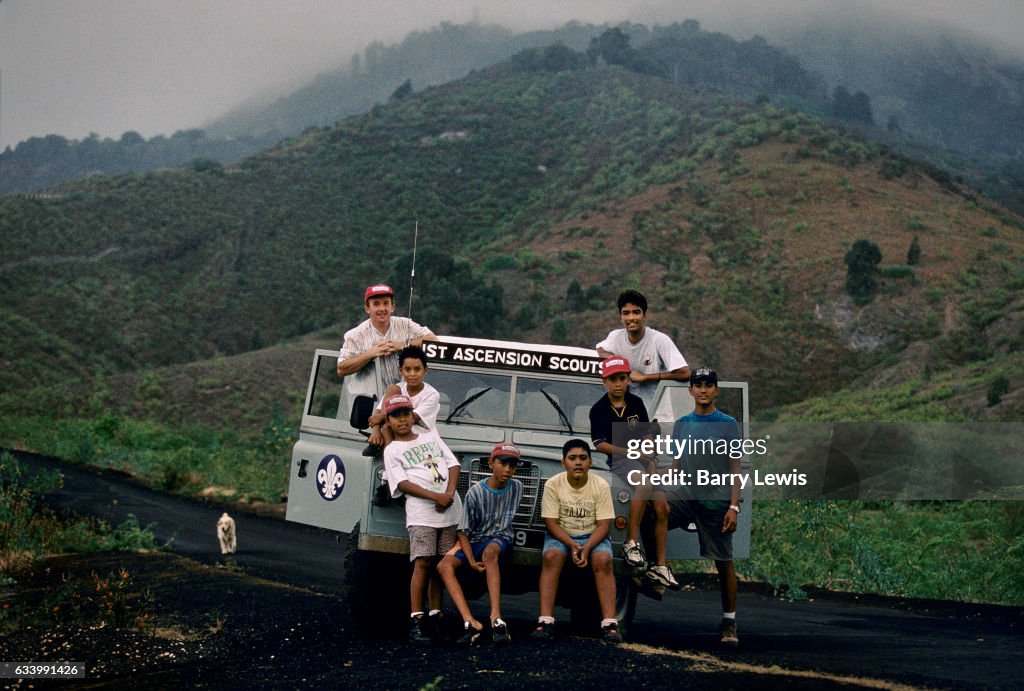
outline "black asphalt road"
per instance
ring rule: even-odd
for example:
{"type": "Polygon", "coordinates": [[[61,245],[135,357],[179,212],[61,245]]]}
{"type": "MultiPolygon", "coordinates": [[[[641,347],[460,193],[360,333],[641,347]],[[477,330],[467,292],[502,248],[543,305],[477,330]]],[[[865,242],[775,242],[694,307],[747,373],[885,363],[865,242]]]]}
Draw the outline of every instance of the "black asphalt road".
{"type": "MultiPolygon", "coordinates": [[[[742,650],[724,655],[716,646],[720,606],[716,588],[702,588],[669,594],[660,603],[640,597],[637,617],[628,635],[629,642],[675,652],[683,657],[715,656],[741,668],[764,669],[777,665],[798,674],[814,673],[833,683],[867,683],[881,689],[897,684],[942,688],[1020,688],[1024,683],[1024,609],[925,601],[905,601],[867,596],[857,598],[826,594],[797,602],[775,599],[754,588],[741,588],[738,610],[742,650]]],[[[65,475],[64,487],[47,495],[53,508],[101,517],[116,525],[133,513],[143,525],[151,525],[159,541],[169,541],[172,552],[207,563],[222,562],[214,527],[222,507],[153,491],[116,472],[87,469],[32,455],[17,454],[33,467],[56,468],[65,475]]],[[[246,573],[327,593],[340,593],[343,576],[344,538],[336,533],[234,511],[239,539],[235,561],[246,573]]],[[[527,630],[535,615],[536,595],[507,598],[505,611],[514,630],[527,630]]]]}

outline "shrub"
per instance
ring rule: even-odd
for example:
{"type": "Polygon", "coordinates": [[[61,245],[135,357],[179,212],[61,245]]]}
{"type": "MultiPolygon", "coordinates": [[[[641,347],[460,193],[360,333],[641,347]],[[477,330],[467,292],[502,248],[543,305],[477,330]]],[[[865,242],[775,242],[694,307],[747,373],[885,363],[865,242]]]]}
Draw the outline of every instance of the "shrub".
{"type": "Polygon", "coordinates": [[[844,257],[848,270],[845,287],[847,292],[857,305],[864,305],[872,301],[877,291],[877,281],[875,277],[878,272],[877,267],[882,257],[881,252],[877,244],[865,239],[857,239],[844,257]]]}
{"type": "Polygon", "coordinates": [[[1002,396],[1009,392],[1009,382],[1005,376],[1001,375],[993,380],[990,385],[987,394],[987,400],[989,408],[1001,402],[1002,396]]]}

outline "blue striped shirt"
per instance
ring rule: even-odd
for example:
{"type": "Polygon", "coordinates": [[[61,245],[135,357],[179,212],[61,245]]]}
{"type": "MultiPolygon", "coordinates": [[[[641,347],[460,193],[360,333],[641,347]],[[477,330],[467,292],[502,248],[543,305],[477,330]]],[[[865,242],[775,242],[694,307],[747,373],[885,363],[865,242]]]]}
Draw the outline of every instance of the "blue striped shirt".
{"type": "Polygon", "coordinates": [[[511,541],[513,537],[512,524],[515,513],[523,493],[523,483],[513,477],[502,490],[495,490],[488,486],[486,480],[481,481],[472,486],[466,494],[462,517],[457,530],[466,534],[472,544],[494,537],[503,537],[511,541]]]}

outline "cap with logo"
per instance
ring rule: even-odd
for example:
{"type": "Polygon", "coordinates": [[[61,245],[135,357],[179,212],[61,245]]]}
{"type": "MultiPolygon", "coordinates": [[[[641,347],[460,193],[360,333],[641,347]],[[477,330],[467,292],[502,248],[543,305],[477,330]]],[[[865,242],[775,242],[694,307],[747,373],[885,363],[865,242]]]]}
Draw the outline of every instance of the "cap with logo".
{"type": "Polygon", "coordinates": [[[414,407],[412,401],[408,396],[401,394],[395,394],[385,399],[383,403],[383,410],[386,415],[390,415],[395,412],[401,410],[412,410],[414,407]]]}
{"type": "Polygon", "coordinates": [[[389,296],[394,297],[394,292],[392,288],[385,284],[375,284],[367,287],[364,296],[364,303],[372,297],[389,296]]]}
{"type": "Polygon", "coordinates": [[[499,442],[494,446],[489,459],[496,459],[500,461],[511,460],[515,461],[516,466],[521,460],[521,454],[517,446],[509,442],[499,442]]]}
{"type": "Polygon", "coordinates": [[[707,382],[714,385],[718,385],[718,375],[714,370],[708,367],[700,367],[691,373],[690,382],[691,386],[699,382],[707,382]]]}
{"type": "Polygon", "coordinates": [[[602,361],[600,365],[601,377],[605,378],[615,374],[624,372],[631,373],[631,367],[629,361],[623,357],[613,356],[602,361]]]}

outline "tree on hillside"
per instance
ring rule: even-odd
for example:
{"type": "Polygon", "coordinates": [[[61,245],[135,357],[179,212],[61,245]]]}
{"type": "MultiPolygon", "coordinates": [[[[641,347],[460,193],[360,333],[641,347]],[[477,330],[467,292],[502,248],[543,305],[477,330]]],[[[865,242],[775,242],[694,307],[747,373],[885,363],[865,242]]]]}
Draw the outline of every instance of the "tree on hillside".
{"type": "Polygon", "coordinates": [[[914,236],[908,249],[907,258],[907,264],[910,266],[914,266],[919,264],[921,259],[921,250],[918,237],[914,236]]]}
{"type": "Polygon", "coordinates": [[[630,45],[630,37],[619,28],[615,27],[607,30],[599,36],[591,40],[590,44],[587,50],[587,54],[593,64],[597,63],[599,59],[608,64],[625,66],[630,62],[635,52],[630,45]]]}
{"type": "Polygon", "coordinates": [[[835,117],[845,120],[870,124],[874,124],[872,109],[869,98],[865,92],[859,91],[855,94],[851,95],[848,89],[841,85],[835,88],[833,95],[832,112],[835,117]]]}
{"type": "Polygon", "coordinates": [[[398,87],[395,89],[390,98],[392,100],[400,100],[412,94],[413,90],[412,81],[410,77],[398,87]]]}
{"type": "Polygon", "coordinates": [[[851,248],[846,254],[844,259],[848,269],[845,286],[847,292],[857,305],[864,305],[870,303],[876,294],[878,285],[876,278],[878,271],[877,267],[882,258],[881,252],[877,244],[865,239],[858,239],[853,244],[851,248]]]}
{"type": "MultiPolygon", "coordinates": [[[[473,265],[467,260],[455,257],[440,249],[430,247],[420,250],[416,258],[416,280],[412,312],[415,320],[433,329],[435,333],[452,332],[460,336],[483,337],[500,337],[503,324],[503,293],[499,285],[484,281],[483,276],[474,271],[473,265]]],[[[396,290],[396,303],[400,312],[404,314],[408,307],[406,299],[409,293],[412,252],[408,251],[394,260],[388,283],[396,290]]]]}

